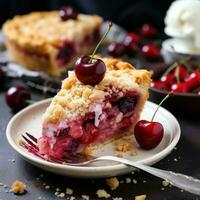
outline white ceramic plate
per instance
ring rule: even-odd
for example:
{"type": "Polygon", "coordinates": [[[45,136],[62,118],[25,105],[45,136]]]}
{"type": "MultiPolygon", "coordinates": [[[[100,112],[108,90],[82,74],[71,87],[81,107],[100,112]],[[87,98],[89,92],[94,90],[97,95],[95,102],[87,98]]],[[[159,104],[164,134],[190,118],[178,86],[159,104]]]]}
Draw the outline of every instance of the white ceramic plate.
{"type": "MultiPolygon", "coordinates": [[[[36,137],[40,136],[41,132],[42,121],[41,119],[42,115],[49,104],[51,100],[47,99],[34,104],[24,109],[15,115],[10,121],[7,127],[6,133],[8,141],[15,151],[19,153],[23,158],[32,164],[38,167],[51,172],[68,176],[77,177],[101,177],[114,176],[124,174],[129,172],[133,169],[122,164],[118,164],[110,162],[101,162],[95,163],[89,166],[79,167],[65,165],[52,163],[41,159],[30,153],[20,146],[19,142],[21,138],[21,134],[28,132],[36,137]]],[[[136,149],[139,154],[136,156],[129,156],[127,153],[126,157],[136,162],[151,165],[159,161],[170,153],[173,149],[177,143],[180,137],[180,127],[178,122],[174,116],[164,108],[160,108],[156,116],[155,120],[162,123],[165,131],[164,136],[161,142],[155,149],[147,151],[140,149],[138,145],[134,145],[134,149],[136,149]]],[[[143,112],[141,118],[150,120],[154,111],[157,106],[156,104],[147,101],[143,112]]],[[[104,148],[94,152],[94,154],[101,155],[116,155],[113,144],[106,144],[104,148]]]]}

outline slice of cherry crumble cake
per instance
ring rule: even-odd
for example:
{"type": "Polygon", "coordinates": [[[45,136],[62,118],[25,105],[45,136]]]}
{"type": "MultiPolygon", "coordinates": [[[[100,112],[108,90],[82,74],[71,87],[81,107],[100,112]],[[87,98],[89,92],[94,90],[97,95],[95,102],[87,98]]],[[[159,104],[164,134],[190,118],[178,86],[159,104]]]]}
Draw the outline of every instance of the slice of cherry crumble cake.
{"type": "Polygon", "coordinates": [[[104,143],[113,139],[118,138],[126,134],[133,134],[133,131],[128,131],[134,128],[136,122],[138,121],[145,102],[149,95],[148,91],[151,81],[151,73],[145,70],[136,70],[131,64],[115,59],[104,58],[103,60],[106,66],[106,73],[104,79],[98,84],[94,86],[85,85],[78,80],[74,72],[74,71],[69,72],[69,77],[63,80],[61,89],[53,99],[51,103],[43,117],[43,125],[42,136],[38,140],[38,145],[40,153],[48,157],[64,158],[77,153],[85,153],[85,150],[89,147],[100,143],[104,143]]]}

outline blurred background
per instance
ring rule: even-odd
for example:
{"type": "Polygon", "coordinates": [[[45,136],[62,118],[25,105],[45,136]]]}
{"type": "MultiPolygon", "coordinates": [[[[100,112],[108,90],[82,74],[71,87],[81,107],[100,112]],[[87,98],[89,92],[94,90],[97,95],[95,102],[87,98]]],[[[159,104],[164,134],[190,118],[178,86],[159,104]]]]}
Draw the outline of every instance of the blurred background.
{"type": "Polygon", "coordinates": [[[113,21],[119,24],[128,30],[132,30],[142,24],[147,23],[151,23],[158,27],[161,32],[164,26],[163,20],[167,10],[173,0],[112,0],[53,0],[0,0],[0,24],[2,25],[7,19],[12,17],[18,14],[24,14],[28,13],[32,11],[47,10],[51,10],[58,9],[62,6],[67,4],[72,5],[77,8],[80,12],[87,13],[92,13],[101,15],[104,19],[108,19],[113,21]]]}

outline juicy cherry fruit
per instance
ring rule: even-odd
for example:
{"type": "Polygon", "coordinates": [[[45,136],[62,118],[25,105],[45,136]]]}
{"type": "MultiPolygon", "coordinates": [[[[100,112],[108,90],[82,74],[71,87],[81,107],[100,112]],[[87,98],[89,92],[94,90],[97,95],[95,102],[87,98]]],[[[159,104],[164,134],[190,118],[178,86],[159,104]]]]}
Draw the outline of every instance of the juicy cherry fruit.
{"type": "Polygon", "coordinates": [[[161,124],[157,122],[152,122],[145,120],[141,120],[136,124],[134,132],[135,136],[135,137],[137,141],[143,149],[148,150],[152,149],[158,145],[162,139],[163,138],[164,130],[162,124],[161,124]]]}
{"type": "Polygon", "coordinates": [[[100,59],[96,58],[92,58],[91,63],[90,61],[91,57],[89,56],[83,56],[76,61],[75,66],[75,71],[76,75],[79,80],[80,81],[84,84],[95,85],[99,83],[104,77],[106,71],[106,67],[104,62],[100,59]]]}
{"type": "Polygon", "coordinates": [[[198,71],[194,71],[196,72],[192,72],[185,80],[186,85],[187,83],[188,88],[190,91],[194,89],[200,85],[200,72],[198,71]]]}
{"type": "Polygon", "coordinates": [[[115,42],[111,44],[108,46],[108,53],[109,55],[114,57],[118,57],[122,56],[125,52],[126,50],[126,46],[124,44],[115,42]]]}
{"type": "Polygon", "coordinates": [[[62,7],[59,12],[60,17],[62,21],[65,21],[71,19],[77,19],[78,13],[73,7],[69,6],[64,6],[66,7],[62,7]]]}
{"type": "Polygon", "coordinates": [[[62,45],[59,47],[58,54],[56,56],[56,60],[59,66],[61,67],[68,63],[72,58],[75,53],[75,48],[72,43],[67,41],[63,41],[62,45]]]}
{"type": "Polygon", "coordinates": [[[161,141],[163,137],[164,133],[164,129],[161,123],[153,121],[156,114],[158,110],[164,101],[171,96],[172,93],[171,92],[167,94],[157,107],[155,111],[151,120],[152,121],[142,120],[138,121],[135,126],[134,133],[136,139],[141,148],[148,150],[155,148],[161,141]]]}
{"type": "Polygon", "coordinates": [[[129,32],[127,36],[125,37],[124,42],[124,43],[128,44],[133,43],[133,42],[137,44],[140,43],[141,43],[142,39],[141,38],[138,34],[133,32],[129,32]]]}
{"type": "Polygon", "coordinates": [[[169,73],[161,77],[161,79],[160,79],[162,83],[166,84],[165,85],[169,87],[170,86],[175,83],[176,83],[176,78],[174,74],[173,73],[169,73]]]}
{"type": "Polygon", "coordinates": [[[8,105],[10,107],[15,111],[17,111],[26,106],[27,104],[27,102],[26,101],[31,99],[31,97],[30,93],[25,87],[18,85],[16,86],[14,86],[10,87],[6,93],[6,94],[5,98],[8,105]]]}
{"type": "Polygon", "coordinates": [[[141,32],[140,30],[141,35],[142,35],[147,38],[150,38],[156,36],[157,32],[157,30],[153,25],[149,24],[144,24],[141,28],[141,32]]]}
{"type": "Polygon", "coordinates": [[[108,25],[108,29],[107,30],[97,45],[93,52],[91,56],[84,56],[78,59],[75,64],[74,68],[76,76],[77,76],[78,80],[84,84],[92,85],[93,86],[101,82],[103,79],[105,75],[106,71],[106,66],[103,60],[94,57],[95,54],[98,48],[107,35],[110,30],[112,26],[112,25],[111,21],[108,25]]]}
{"type": "Polygon", "coordinates": [[[175,76],[177,75],[179,77],[180,81],[184,81],[184,80],[188,75],[188,71],[186,67],[182,66],[177,66],[174,70],[174,72],[173,72],[175,76]]]}
{"type": "Polygon", "coordinates": [[[161,55],[160,54],[160,49],[155,44],[151,43],[149,44],[147,44],[142,47],[142,53],[144,57],[145,58],[149,60],[156,60],[160,59],[161,55]]]}
{"type": "Polygon", "coordinates": [[[158,81],[153,81],[151,85],[151,87],[163,90],[168,90],[168,88],[165,83],[158,81]]]}
{"type": "Polygon", "coordinates": [[[186,83],[182,82],[183,83],[176,83],[172,84],[171,89],[171,91],[178,93],[187,93],[188,92],[188,88],[186,83]]]}

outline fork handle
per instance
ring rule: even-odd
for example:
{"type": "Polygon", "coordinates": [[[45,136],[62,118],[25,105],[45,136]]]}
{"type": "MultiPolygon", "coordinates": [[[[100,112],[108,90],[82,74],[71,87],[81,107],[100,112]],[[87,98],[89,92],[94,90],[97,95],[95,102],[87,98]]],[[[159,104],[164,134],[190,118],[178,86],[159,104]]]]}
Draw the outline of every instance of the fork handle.
{"type": "Polygon", "coordinates": [[[184,190],[191,193],[198,195],[200,195],[200,180],[183,174],[177,173],[171,171],[163,170],[152,167],[145,165],[136,163],[132,161],[122,158],[115,157],[111,156],[103,156],[98,160],[110,160],[119,162],[129,166],[135,167],[142,170],[147,172],[153,175],[168,181],[170,184],[174,186],[184,190]]]}

